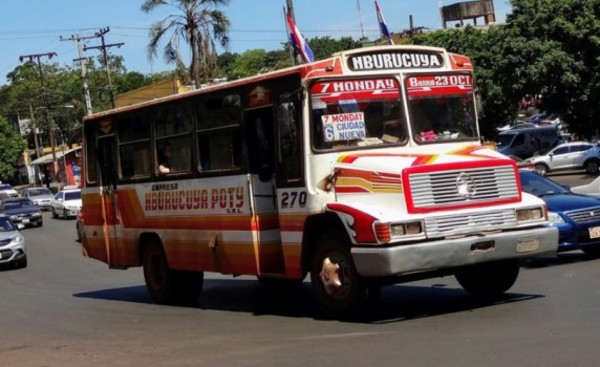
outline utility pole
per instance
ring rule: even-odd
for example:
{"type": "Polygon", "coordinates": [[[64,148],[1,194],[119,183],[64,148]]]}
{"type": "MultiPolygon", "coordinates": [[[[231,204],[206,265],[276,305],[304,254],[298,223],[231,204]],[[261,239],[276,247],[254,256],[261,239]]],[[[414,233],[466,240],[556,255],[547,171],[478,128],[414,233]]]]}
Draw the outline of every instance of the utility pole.
{"type": "Polygon", "coordinates": [[[87,79],[87,70],[86,63],[87,59],[83,55],[83,49],[82,40],[86,39],[97,38],[97,35],[91,36],[87,36],[73,35],[68,38],[59,37],[61,41],[76,41],[77,43],[79,58],[72,60],[78,62],[81,68],[81,77],[83,85],[83,92],[86,104],[86,114],[88,115],[92,114],[92,107],[90,93],[88,84],[87,79]]]}
{"type": "Polygon", "coordinates": [[[46,94],[43,71],[41,61],[41,57],[48,57],[48,59],[53,59],[51,58],[58,55],[54,52],[48,52],[50,53],[35,54],[23,55],[19,57],[20,62],[26,60],[29,62],[33,62],[34,59],[36,59],[39,73],[40,77],[40,83],[42,91],[42,98],[46,113],[45,113],[47,122],[50,132],[50,141],[52,153],[53,167],[53,172],[55,176],[56,181],[59,182],[58,170],[58,166],[56,156],[56,140],[54,123],[50,114],[50,106],[46,94]]]}
{"type": "Polygon", "coordinates": [[[37,158],[39,158],[43,156],[43,150],[40,149],[40,145],[38,141],[38,136],[37,125],[36,127],[34,112],[33,105],[30,101],[29,106],[30,115],[31,127],[32,128],[34,135],[34,141],[37,158]]]}
{"type": "Polygon", "coordinates": [[[109,26],[95,33],[95,36],[101,38],[101,45],[88,47],[89,46],[84,46],[83,51],[87,51],[89,49],[100,49],[102,53],[106,71],[109,88],[110,98],[111,98],[112,108],[116,108],[116,103],[113,89],[111,80],[107,50],[108,48],[113,47],[120,47],[125,44],[123,43],[105,44],[104,35],[110,31],[109,26]]]}

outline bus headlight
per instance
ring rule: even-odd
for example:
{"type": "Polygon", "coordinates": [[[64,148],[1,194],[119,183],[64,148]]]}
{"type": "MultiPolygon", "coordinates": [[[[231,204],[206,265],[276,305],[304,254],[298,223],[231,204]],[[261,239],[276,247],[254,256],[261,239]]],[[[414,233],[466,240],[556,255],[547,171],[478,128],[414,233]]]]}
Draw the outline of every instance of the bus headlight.
{"type": "Polygon", "coordinates": [[[416,237],[421,237],[423,234],[423,226],[421,221],[413,221],[415,222],[397,223],[375,223],[374,228],[375,233],[378,243],[387,243],[392,241],[392,239],[399,240],[404,240],[416,237]]]}
{"type": "Polygon", "coordinates": [[[422,226],[420,221],[415,222],[401,223],[391,225],[391,232],[392,236],[416,235],[422,233],[422,226]]]}
{"type": "Polygon", "coordinates": [[[529,221],[535,221],[544,219],[544,211],[541,207],[538,207],[534,208],[520,209],[516,211],[517,220],[518,222],[529,221]]]}

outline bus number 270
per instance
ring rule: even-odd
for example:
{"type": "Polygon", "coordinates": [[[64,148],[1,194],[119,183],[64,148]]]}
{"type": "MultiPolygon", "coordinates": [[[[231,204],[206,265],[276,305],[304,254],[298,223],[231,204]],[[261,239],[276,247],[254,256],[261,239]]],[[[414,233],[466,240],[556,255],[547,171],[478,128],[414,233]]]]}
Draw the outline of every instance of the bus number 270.
{"type": "Polygon", "coordinates": [[[301,208],[306,206],[307,199],[307,195],[306,191],[301,191],[299,192],[295,191],[290,192],[283,192],[281,196],[281,208],[283,209],[288,208],[301,207],[301,208]]]}

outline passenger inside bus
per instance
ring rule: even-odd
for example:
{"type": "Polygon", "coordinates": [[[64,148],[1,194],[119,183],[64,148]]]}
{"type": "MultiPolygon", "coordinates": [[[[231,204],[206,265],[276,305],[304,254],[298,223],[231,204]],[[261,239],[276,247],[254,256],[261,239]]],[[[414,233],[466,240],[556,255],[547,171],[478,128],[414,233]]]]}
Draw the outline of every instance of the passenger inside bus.
{"type": "Polygon", "coordinates": [[[172,166],[172,145],[168,142],[164,142],[159,145],[157,151],[158,166],[158,170],[159,174],[166,174],[171,172],[172,166]]]}

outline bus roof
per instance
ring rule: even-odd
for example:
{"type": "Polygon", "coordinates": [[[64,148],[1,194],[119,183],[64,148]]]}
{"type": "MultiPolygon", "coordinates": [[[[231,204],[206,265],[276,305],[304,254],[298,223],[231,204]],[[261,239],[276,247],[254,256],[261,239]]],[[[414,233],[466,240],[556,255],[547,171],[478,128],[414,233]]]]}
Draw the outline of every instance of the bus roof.
{"type": "Polygon", "coordinates": [[[167,102],[218,91],[240,86],[252,84],[269,79],[297,74],[303,79],[310,79],[327,76],[353,75],[390,70],[406,69],[410,70],[423,69],[466,70],[472,70],[471,60],[466,56],[447,52],[442,48],[428,46],[406,45],[386,45],[384,46],[373,46],[338,52],[327,59],[290,67],[232,81],[224,82],[181,93],[158,98],[131,105],[103,111],[84,117],[84,121],[92,120],[167,102]]]}

